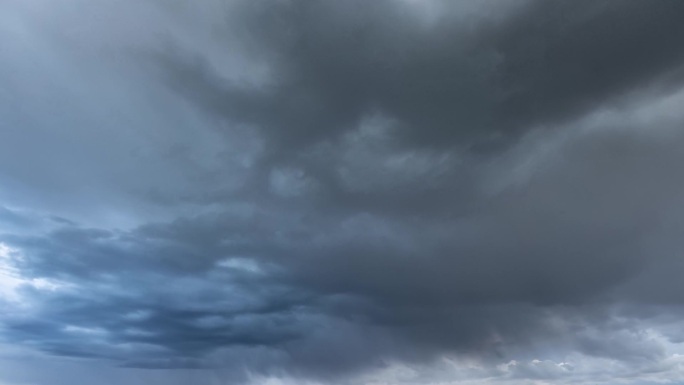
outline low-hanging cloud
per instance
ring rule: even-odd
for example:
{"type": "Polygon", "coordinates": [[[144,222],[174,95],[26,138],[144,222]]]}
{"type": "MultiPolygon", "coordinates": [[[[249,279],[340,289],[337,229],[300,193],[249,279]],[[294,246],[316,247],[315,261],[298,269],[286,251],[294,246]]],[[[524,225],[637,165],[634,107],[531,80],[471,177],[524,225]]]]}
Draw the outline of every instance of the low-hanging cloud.
{"type": "Polygon", "coordinates": [[[61,383],[24,369],[50,362],[53,371],[119,373],[109,383],[366,383],[640,383],[682,380],[681,285],[681,236],[684,200],[681,69],[684,5],[674,1],[513,1],[508,3],[427,1],[304,1],[100,2],[68,1],[61,7],[41,1],[1,4],[0,43],[7,43],[0,78],[5,84],[0,123],[0,292],[6,312],[0,317],[0,340],[30,353],[7,353],[19,362],[5,376],[9,382],[61,383]]]}

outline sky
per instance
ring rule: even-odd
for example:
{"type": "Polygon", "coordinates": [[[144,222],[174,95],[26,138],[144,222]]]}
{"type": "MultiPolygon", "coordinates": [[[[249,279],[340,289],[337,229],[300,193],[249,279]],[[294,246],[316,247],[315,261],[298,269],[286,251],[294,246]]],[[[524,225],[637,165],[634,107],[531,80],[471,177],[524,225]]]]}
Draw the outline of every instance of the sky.
{"type": "Polygon", "coordinates": [[[439,385],[684,384],[684,22],[684,2],[628,0],[2,0],[0,12],[0,385],[439,385]]]}

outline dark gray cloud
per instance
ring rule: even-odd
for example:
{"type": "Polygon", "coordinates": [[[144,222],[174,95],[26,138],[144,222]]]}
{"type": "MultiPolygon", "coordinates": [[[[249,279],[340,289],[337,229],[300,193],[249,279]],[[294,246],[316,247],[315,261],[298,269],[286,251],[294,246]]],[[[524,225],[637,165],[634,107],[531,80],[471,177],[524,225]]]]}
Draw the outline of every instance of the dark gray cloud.
{"type": "MultiPolygon", "coordinates": [[[[554,1],[474,2],[422,1],[205,1],[192,6],[181,2],[87,5],[81,0],[70,0],[60,10],[11,1],[1,7],[0,43],[7,41],[8,60],[0,66],[0,80],[7,80],[0,129],[0,295],[7,312],[0,316],[0,341],[29,350],[16,368],[47,362],[76,362],[104,373],[118,366],[121,381],[220,383],[408,383],[594,383],[682,381],[681,291],[682,205],[684,198],[681,71],[684,5],[676,1],[554,1]]],[[[15,369],[6,380],[50,385],[59,382],[15,369]]]]}
{"type": "Polygon", "coordinates": [[[651,4],[635,1],[569,2],[529,2],[504,17],[491,8],[463,21],[463,3],[430,2],[439,14],[427,22],[404,2],[380,1],[369,5],[362,2],[303,2],[282,2],[274,7],[258,3],[242,7],[234,17],[243,19],[230,32],[248,36],[249,51],[262,51],[265,58],[274,62],[273,84],[259,87],[246,87],[221,79],[203,59],[190,52],[184,61],[172,54],[165,63],[176,85],[204,107],[231,120],[244,120],[262,127],[270,137],[287,147],[300,147],[356,126],[367,114],[379,111],[396,119],[410,145],[467,145],[495,134],[507,136],[540,124],[549,124],[585,112],[677,71],[681,66],[683,53],[676,46],[684,31],[678,20],[683,10],[677,2],[668,1],[651,4]]]}

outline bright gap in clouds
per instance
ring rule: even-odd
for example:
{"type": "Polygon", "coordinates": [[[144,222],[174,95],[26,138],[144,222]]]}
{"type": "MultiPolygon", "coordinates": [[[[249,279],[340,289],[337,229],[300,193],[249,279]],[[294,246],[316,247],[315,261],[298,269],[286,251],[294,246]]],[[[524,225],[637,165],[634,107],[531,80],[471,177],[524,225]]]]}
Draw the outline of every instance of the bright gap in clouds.
{"type": "Polygon", "coordinates": [[[0,242],[0,288],[1,300],[19,304],[22,304],[22,298],[21,293],[22,289],[30,288],[32,289],[54,291],[65,287],[65,284],[58,283],[52,280],[43,278],[34,278],[22,277],[20,269],[16,268],[16,263],[21,257],[19,250],[13,249],[0,242]]]}

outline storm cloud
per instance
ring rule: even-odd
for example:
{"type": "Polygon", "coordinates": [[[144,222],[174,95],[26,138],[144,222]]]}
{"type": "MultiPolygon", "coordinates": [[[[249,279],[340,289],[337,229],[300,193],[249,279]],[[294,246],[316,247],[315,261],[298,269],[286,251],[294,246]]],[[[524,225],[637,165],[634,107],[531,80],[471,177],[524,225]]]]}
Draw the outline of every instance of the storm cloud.
{"type": "Polygon", "coordinates": [[[683,79],[684,3],[677,1],[570,1],[322,0],[84,1],[9,1],[0,5],[0,302],[0,384],[325,384],[451,384],[678,383],[684,380],[684,258],[684,184],[683,79]]]}

